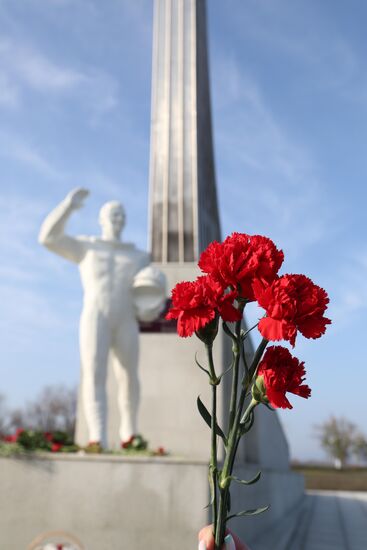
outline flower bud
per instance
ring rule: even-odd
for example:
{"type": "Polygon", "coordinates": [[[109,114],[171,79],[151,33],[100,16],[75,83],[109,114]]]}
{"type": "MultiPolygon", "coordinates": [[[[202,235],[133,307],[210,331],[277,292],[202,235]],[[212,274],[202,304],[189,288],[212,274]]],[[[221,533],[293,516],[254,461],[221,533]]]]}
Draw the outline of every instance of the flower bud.
{"type": "Polygon", "coordinates": [[[264,377],[261,375],[256,378],[255,382],[252,387],[252,399],[259,403],[269,403],[269,402],[266,395],[266,387],[264,381],[264,377]]]}
{"type": "Polygon", "coordinates": [[[219,317],[217,314],[214,319],[198,330],[196,332],[197,337],[207,345],[211,345],[216,337],[218,332],[219,317]]]}

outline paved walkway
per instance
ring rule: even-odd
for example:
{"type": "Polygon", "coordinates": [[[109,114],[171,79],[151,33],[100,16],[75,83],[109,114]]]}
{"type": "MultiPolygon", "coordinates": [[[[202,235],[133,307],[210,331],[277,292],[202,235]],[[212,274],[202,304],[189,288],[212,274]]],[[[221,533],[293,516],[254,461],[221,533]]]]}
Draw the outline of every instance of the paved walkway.
{"type": "MultiPolygon", "coordinates": [[[[309,502],[309,510],[308,517],[303,526],[302,532],[298,534],[300,539],[296,548],[300,550],[367,550],[367,493],[343,492],[309,492],[305,500],[309,502]]],[[[289,550],[293,550],[293,546],[289,546],[289,550]]]]}
{"type": "Polygon", "coordinates": [[[309,491],[298,509],[293,512],[287,523],[288,527],[283,524],[277,532],[267,533],[263,539],[253,544],[253,550],[367,550],[367,493],[347,492],[309,491]]]}

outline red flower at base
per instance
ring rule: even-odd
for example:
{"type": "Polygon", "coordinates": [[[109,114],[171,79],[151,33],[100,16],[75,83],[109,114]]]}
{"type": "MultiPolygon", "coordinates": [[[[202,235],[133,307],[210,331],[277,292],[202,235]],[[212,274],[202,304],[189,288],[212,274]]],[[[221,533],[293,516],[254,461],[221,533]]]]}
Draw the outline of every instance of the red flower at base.
{"type": "Polygon", "coordinates": [[[267,350],[262,360],[259,365],[258,376],[256,383],[256,390],[260,392],[262,385],[266,395],[262,396],[275,408],[293,408],[286,396],[286,391],[308,399],[311,394],[311,390],[308,385],[303,384],[305,373],[304,363],[299,361],[296,357],[292,356],[288,349],[278,346],[271,346],[267,350]]]}
{"type": "Polygon", "coordinates": [[[121,442],[121,447],[122,449],[126,449],[130,447],[132,442],[133,442],[135,436],[133,434],[129,439],[121,442]]]}
{"type": "Polygon", "coordinates": [[[268,340],[287,340],[294,346],[298,329],[306,338],[318,338],[326,331],[326,325],[332,323],[329,319],[323,316],[329,301],[326,291],[312,282],[306,275],[283,275],[266,288],[257,282],[253,285],[255,296],[260,306],[266,310],[267,316],[260,320],[258,327],[262,336],[268,340]]]}
{"type": "Polygon", "coordinates": [[[20,435],[25,431],[24,428],[17,428],[15,434],[11,435],[8,435],[4,437],[4,441],[10,443],[15,443],[17,442],[20,435]]]}
{"type": "Polygon", "coordinates": [[[187,337],[203,328],[209,323],[214,320],[218,313],[225,321],[233,322],[242,319],[242,314],[232,305],[237,295],[235,291],[225,293],[223,286],[216,282],[206,275],[198,278],[193,282],[182,282],[177,284],[172,291],[172,306],[166,316],[166,319],[177,319],[177,332],[182,337],[187,337]]]}
{"type": "Polygon", "coordinates": [[[154,456],[165,456],[167,453],[164,447],[161,446],[157,448],[154,452],[154,456]]]}
{"type": "Polygon", "coordinates": [[[225,288],[229,286],[238,290],[241,297],[251,301],[255,299],[252,286],[254,281],[258,281],[261,285],[266,286],[275,279],[285,257],[282,251],[277,249],[273,241],[266,237],[257,235],[252,236],[242,233],[233,233],[221,243],[213,241],[201,255],[199,262],[199,266],[203,272],[208,274],[225,288]]]}
{"type": "Polygon", "coordinates": [[[51,452],[59,452],[63,446],[63,444],[61,443],[53,443],[51,447],[51,452]]]}

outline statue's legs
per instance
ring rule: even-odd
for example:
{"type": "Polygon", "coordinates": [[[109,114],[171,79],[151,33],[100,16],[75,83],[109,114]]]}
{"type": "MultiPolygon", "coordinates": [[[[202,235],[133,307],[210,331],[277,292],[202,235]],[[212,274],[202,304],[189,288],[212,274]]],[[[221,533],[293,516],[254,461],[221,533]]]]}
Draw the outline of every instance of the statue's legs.
{"type": "Polygon", "coordinates": [[[137,434],[137,418],[140,395],[140,388],[138,376],[139,336],[138,328],[134,322],[129,325],[125,324],[117,329],[113,343],[114,358],[113,365],[115,375],[117,383],[118,403],[121,418],[120,423],[119,434],[121,441],[126,441],[133,435],[137,434]]]}
{"type": "Polygon", "coordinates": [[[80,326],[80,344],[82,379],[82,396],[85,414],[89,435],[89,441],[94,442],[100,442],[104,447],[106,444],[106,387],[107,368],[110,343],[110,329],[108,320],[104,314],[97,310],[84,310],[81,317],[80,326]]]}

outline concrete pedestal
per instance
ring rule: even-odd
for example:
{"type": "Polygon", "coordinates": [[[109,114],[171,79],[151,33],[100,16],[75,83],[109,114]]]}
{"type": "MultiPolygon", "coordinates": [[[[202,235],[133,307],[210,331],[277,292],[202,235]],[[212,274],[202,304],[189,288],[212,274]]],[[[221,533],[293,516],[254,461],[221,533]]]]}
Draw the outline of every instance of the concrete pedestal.
{"type": "MultiPolygon", "coordinates": [[[[127,458],[118,456],[41,455],[31,458],[0,458],[0,547],[9,550],[27,549],[33,540],[45,531],[66,531],[78,538],[84,544],[84,550],[172,550],[186,550],[197,548],[197,531],[209,521],[209,512],[204,507],[208,501],[207,463],[201,461],[166,458],[127,458]]],[[[265,470],[259,483],[254,486],[245,487],[238,484],[233,487],[233,512],[271,503],[271,510],[254,518],[240,518],[233,520],[231,527],[250,544],[261,530],[272,528],[293,509],[303,494],[303,477],[294,473],[265,470]]],[[[254,468],[246,467],[236,472],[239,477],[249,478],[257,472],[254,468]]]]}

